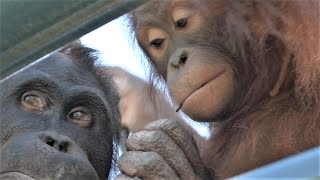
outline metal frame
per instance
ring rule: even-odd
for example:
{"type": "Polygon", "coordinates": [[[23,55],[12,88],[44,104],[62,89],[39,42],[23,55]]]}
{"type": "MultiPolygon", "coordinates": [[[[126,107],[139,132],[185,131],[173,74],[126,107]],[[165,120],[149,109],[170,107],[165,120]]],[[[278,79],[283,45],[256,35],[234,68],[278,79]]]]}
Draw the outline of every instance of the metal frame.
{"type": "Polygon", "coordinates": [[[133,9],[148,0],[21,0],[0,0],[0,78],[2,79],[48,53],[90,32],[133,9]]]}
{"type": "Polygon", "coordinates": [[[299,180],[308,179],[318,179],[320,176],[320,147],[317,147],[310,149],[298,154],[290,156],[281,160],[263,166],[254,170],[249,171],[242,174],[238,176],[231,178],[231,180],[237,180],[260,179],[301,179],[299,180]]]}

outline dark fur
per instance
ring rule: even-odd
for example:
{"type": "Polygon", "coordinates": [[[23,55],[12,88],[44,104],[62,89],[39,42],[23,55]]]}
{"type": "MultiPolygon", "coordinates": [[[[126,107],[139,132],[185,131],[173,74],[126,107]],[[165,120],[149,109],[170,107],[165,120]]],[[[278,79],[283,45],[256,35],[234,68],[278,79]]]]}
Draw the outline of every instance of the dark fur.
{"type": "Polygon", "coordinates": [[[116,166],[116,159],[118,155],[118,148],[120,132],[120,115],[118,107],[119,96],[111,75],[102,71],[103,67],[98,64],[97,52],[80,44],[72,43],[61,50],[47,56],[42,60],[2,80],[0,86],[0,115],[0,151],[1,155],[0,176],[4,173],[17,171],[36,179],[59,178],[66,179],[91,178],[100,178],[104,179],[115,176],[108,171],[116,166]],[[69,118],[70,111],[76,107],[85,106],[92,116],[92,123],[87,127],[80,127],[69,118]],[[22,102],[23,93],[30,92],[42,98],[46,105],[44,110],[34,109],[28,109],[22,102]],[[60,141],[65,145],[65,150],[61,152],[60,141]],[[54,140],[52,144],[47,142],[48,137],[54,140]]]}
{"type": "MultiPolygon", "coordinates": [[[[105,89],[113,89],[114,96],[108,97],[111,101],[115,102],[119,102],[120,99],[117,90],[116,86],[112,79],[112,75],[104,70],[106,67],[101,65],[98,58],[99,54],[97,50],[87,47],[82,44],[77,42],[73,42],[58,51],[65,54],[71,58],[74,62],[86,67],[89,71],[94,73],[101,84],[105,89]]],[[[112,169],[109,174],[109,178],[115,177],[118,172],[118,167],[117,162],[118,156],[118,151],[120,143],[120,121],[111,121],[111,129],[113,136],[114,140],[113,145],[114,145],[112,169]]],[[[119,111],[118,106],[114,106],[112,112],[116,112],[117,120],[121,120],[119,111]]]]}

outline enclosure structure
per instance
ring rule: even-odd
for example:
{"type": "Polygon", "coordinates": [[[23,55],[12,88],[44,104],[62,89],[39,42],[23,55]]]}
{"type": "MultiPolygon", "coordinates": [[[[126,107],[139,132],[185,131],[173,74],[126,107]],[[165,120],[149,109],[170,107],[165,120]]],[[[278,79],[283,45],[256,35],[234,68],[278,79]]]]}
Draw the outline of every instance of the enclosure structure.
{"type": "Polygon", "coordinates": [[[24,0],[26,1],[0,1],[0,40],[0,71],[1,79],[43,56],[71,41],[75,40],[133,9],[140,5],[148,0],[70,0],[66,1],[62,0],[54,1],[55,0],[43,1],[24,0]]]}

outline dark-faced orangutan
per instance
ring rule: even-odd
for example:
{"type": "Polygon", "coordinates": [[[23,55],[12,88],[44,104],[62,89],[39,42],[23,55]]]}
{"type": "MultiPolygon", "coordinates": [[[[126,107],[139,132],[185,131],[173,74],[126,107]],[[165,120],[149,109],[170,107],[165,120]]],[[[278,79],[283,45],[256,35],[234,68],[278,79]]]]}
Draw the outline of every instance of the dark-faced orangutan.
{"type": "Polygon", "coordinates": [[[130,13],[131,25],[140,46],[144,51],[157,73],[166,80],[171,95],[177,105],[177,110],[181,110],[196,122],[210,122],[212,133],[210,138],[206,141],[197,142],[197,147],[190,136],[192,133],[184,131],[175,120],[162,120],[148,125],[143,131],[132,134],[127,141],[127,147],[130,151],[124,154],[120,161],[121,177],[141,177],[145,179],[167,178],[172,179],[209,179],[213,178],[222,179],[230,177],[291,155],[320,145],[320,42],[320,26],[319,1],[313,0],[296,1],[278,0],[263,1],[251,0],[152,0],[130,13]],[[201,161],[197,160],[200,155],[201,161]]]}
{"type": "Polygon", "coordinates": [[[58,52],[54,52],[35,64],[1,81],[0,86],[0,158],[0,179],[23,179],[27,180],[38,179],[107,179],[111,168],[113,159],[117,158],[117,145],[119,136],[120,118],[118,109],[119,97],[112,79],[110,75],[100,73],[100,67],[95,65],[95,51],[80,45],[71,45],[58,52]]]}

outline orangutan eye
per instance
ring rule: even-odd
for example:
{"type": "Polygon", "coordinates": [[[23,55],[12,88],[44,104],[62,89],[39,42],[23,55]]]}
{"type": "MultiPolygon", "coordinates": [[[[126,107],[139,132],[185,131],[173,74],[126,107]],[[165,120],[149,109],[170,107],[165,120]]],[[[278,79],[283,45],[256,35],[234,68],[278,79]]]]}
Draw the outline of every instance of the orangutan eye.
{"type": "Polygon", "coordinates": [[[47,103],[46,102],[44,96],[41,92],[33,90],[32,91],[28,91],[23,94],[21,98],[21,103],[22,107],[23,107],[29,110],[44,111],[46,110],[47,103]]]}
{"type": "Polygon", "coordinates": [[[158,38],[156,39],[152,41],[151,41],[150,45],[156,47],[156,48],[160,48],[164,41],[164,39],[162,38],[158,38]]]}
{"type": "Polygon", "coordinates": [[[181,18],[183,19],[178,19],[180,20],[176,21],[175,26],[180,29],[185,28],[187,26],[188,22],[188,18],[181,18]]]}
{"type": "Polygon", "coordinates": [[[89,110],[85,107],[81,106],[77,107],[76,107],[71,110],[68,115],[68,119],[75,123],[77,125],[82,128],[85,128],[90,126],[92,122],[92,117],[89,110]]]}

